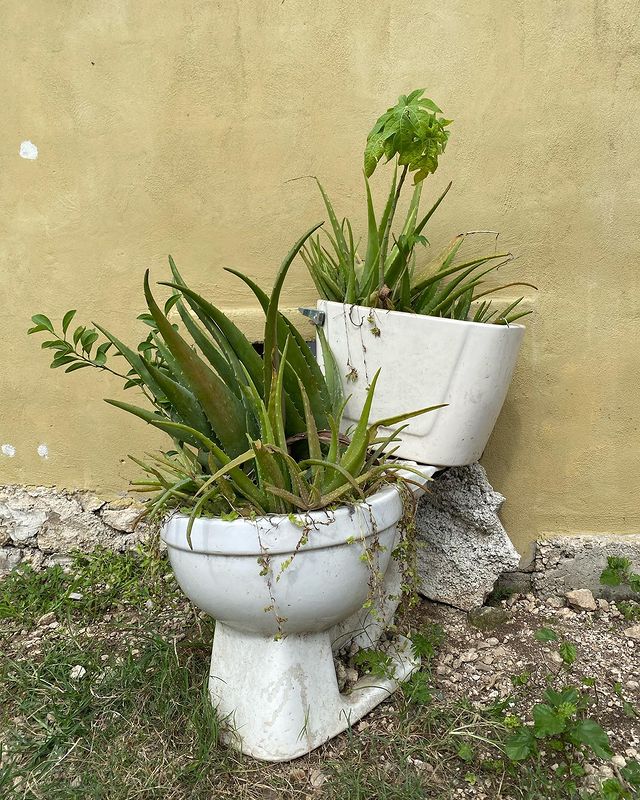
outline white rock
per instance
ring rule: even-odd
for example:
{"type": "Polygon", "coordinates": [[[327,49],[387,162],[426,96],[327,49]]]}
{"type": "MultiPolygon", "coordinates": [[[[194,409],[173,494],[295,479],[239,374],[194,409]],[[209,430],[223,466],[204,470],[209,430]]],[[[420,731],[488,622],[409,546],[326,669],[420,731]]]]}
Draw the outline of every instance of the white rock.
{"type": "Polygon", "coordinates": [[[315,789],[320,788],[329,778],[320,770],[316,768],[316,769],[311,770],[309,780],[310,785],[315,789]]]}
{"type": "Polygon", "coordinates": [[[107,509],[102,511],[101,516],[103,521],[110,527],[121,532],[130,533],[134,532],[134,525],[142,510],[137,506],[129,506],[129,507],[118,509],[107,509]]]}
{"type": "Polygon", "coordinates": [[[351,668],[347,668],[345,674],[346,680],[348,684],[354,684],[359,679],[359,675],[356,669],[351,668]]]}
{"type": "Polygon", "coordinates": [[[15,547],[0,547],[0,577],[8,573],[18,565],[22,560],[24,551],[15,547]]]}
{"type": "Polygon", "coordinates": [[[418,569],[420,580],[420,592],[430,599],[467,610],[481,606],[501,572],[516,570],[520,559],[498,517],[498,512],[505,499],[489,485],[484,468],[477,463],[464,467],[452,468],[431,482],[428,492],[420,499],[416,520],[417,533],[421,543],[418,553],[418,569]]]}
{"type": "Polygon", "coordinates": [[[71,680],[79,680],[83,678],[86,674],[86,669],[81,665],[76,665],[71,668],[70,675],[71,680]]]}
{"type": "Polygon", "coordinates": [[[589,611],[593,611],[597,610],[597,605],[592,592],[588,589],[576,589],[566,592],[566,598],[570,606],[582,610],[589,611]]]}
{"type": "Polygon", "coordinates": [[[636,624],[624,630],[624,635],[632,639],[640,640],[640,624],[636,624]]]}
{"type": "Polygon", "coordinates": [[[83,509],[85,512],[94,513],[100,510],[106,504],[106,500],[100,498],[92,493],[88,492],[80,495],[79,500],[83,509]]]}
{"type": "Polygon", "coordinates": [[[469,663],[474,661],[478,659],[478,654],[475,650],[472,649],[465,651],[460,654],[459,659],[461,663],[469,663]]]}
{"type": "Polygon", "coordinates": [[[18,496],[0,504],[0,527],[4,532],[5,544],[8,537],[15,544],[22,544],[34,542],[46,519],[47,515],[45,511],[34,507],[34,503],[27,498],[18,496]]]}
{"type": "Polygon", "coordinates": [[[81,600],[82,600],[84,596],[82,593],[78,592],[71,592],[69,595],[69,599],[76,600],[76,601],[81,600]]]}

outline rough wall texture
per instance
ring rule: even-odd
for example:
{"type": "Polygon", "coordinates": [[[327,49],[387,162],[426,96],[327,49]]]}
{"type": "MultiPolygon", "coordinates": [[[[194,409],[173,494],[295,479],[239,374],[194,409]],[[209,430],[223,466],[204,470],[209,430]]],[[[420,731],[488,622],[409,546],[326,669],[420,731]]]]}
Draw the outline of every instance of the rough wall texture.
{"type": "Polygon", "coordinates": [[[44,487],[0,486],[0,577],[25,560],[37,568],[65,562],[73,551],[89,552],[99,546],[118,551],[126,550],[146,540],[152,532],[145,523],[135,524],[142,508],[129,498],[123,497],[108,502],[89,492],[72,492],[44,487]]]}
{"type": "MultiPolygon", "coordinates": [[[[0,481],[118,492],[132,474],[124,455],[148,449],[160,440],[137,421],[103,405],[100,397],[117,395],[118,385],[106,377],[101,385],[83,370],[61,381],[25,331],[31,314],[42,310],[56,316],[75,306],[82,320],[106,320],[119,335],[135,337],[132,320],[142,309],[140,283],[145,266],[160,278],[167,253],[172,252],[188,277],[255,330],[258,319],[244,290],[221,270],[229,263],[266,282],[297,233],[324,215],[311,181],[290,179],[317,173],[340,209],[364,223],[360,160],[365,134],[376,115],[402,91],[423,85],[455,121],[441,169],[424,190],[429,199],[452,178],[454,187],[427,233],[436,248],[460,230],[485,228],[503,231],[503,243],[518,253],[517,274],[540,286],[514,385],[484,460],[493,484],[510,499],[503,519],[520,551],[546,533],[621,533],[639,531],[640,448],[636,446],[640,407],[638,326],[640,181],[640,62],[637,4],[631,0],[477,0],[322,3],[312,0],[265,3],[146,0],[63,2],[5,0],[2,5],[4,36],[0,62],[3,104],[0,239],[3,312],[0,316],[0,481]]],[[[313,303],[312,285],[300,266],[287,282],[287,304],[313,303]]],[[[375,174],[374,190],[380,198],[388,178],[375,174]]]]}

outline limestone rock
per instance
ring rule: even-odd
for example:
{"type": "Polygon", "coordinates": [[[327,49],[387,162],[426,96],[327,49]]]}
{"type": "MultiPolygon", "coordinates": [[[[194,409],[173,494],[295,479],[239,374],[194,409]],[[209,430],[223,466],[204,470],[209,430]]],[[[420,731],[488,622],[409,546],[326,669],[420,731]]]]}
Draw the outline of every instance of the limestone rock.
{"type": "Polygon", "coordinates": [[[19,563],[28,562],[36,570],[59,563],[65,568],[71,563],[70,554],[76,550],[88,552],[99,546],[122,551],[150,538],[154,532],[151,526],[142,524],[133,531],[133,522],[143,508],[130,497],[120,497],[108,502],[89,491],[71,491],[54,487],[8,485],[0,487],[0,575],[6,574],[19,563]],[[109,524],[100,517],[106,513],[109,524]]]}
{"type": "Polygon", "coordinates": [[[23,550],[13,547],[0,547],[0,577],[6,575],[21,562],[23,554],[23,550]]]}
{"type": "Polygon", "coordinates": [[[624,634],[626,636],[633,639],[640,640],[640,624],[637,624],[625,629],[624,634]]]}
{"type": "Polygon", "coordinates": [[[565,594],[567,601],[571,607],[587,611],[593,611],[597,610],[597,605],[594,597],[592,593],[589,589],[574,589],[565,594]]]}
{"type": "Polygon", "coordinates": [[[477,463],[469,466],[453,468],[434,478],[419,503],[416,521],[417,532],[422,545],[418,551],[420,591],[427,598],[467,610],[481,606],[501,573],[515,570],[519,564],[520,558],[499,519],[498,512],[505,499],[489,485],[484,468],[477,463]]]}
{"type": "Polygon", "coordinates": [[[100,510],[106,504],[106,500],[101,498],[90,492],[85,492],[78,497],[82,507],[85,512],[94,513],[100,510]]]}
{"type": "Polygon", "coordinates": [[[44,553],[64,554],[79,550],[87,552],[99,546],[117,550],[122,549],[120,543],[121,536],[95,516],[92,520],[90,525],[84,515],[79,517],[73,515],[62,517],[57,514],[50,514],[42,532],[38,535],[38,547],[44,553]]]}
{"type": "Polygon", "coordinates": [[[29,544],[33,543],[46,519],[46,513],[42,508],[37,508],[34,502],[26,493],[9,497],[5,500],[0,502],[0,540],[7,545],[10,541],[17,545],[29,544]]]}
{"type": "Polygon", "coordinates": [[[122,532],[129,533],[133,533],[135,522],[139,518],[142,508],[136,505],[130,505],[125,508],[115,509],[111,508],[102,511],[101,518],[108,526],[122,532]]]}

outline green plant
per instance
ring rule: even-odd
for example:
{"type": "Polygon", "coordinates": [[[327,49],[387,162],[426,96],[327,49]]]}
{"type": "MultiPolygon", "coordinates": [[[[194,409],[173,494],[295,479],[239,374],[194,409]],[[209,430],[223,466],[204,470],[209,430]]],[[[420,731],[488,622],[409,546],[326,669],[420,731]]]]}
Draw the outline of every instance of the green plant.
{"type": "Polygon", "coordinates": [[[626,586],[636,593],[640,593],[640,574],[631,571],[632,563],[627,557],[609,556],[607,559],[607,566],[602,572],[600,576],[600,583],[611,587],[626,586]]]}
{"type": "Polygon", "coordinates": [[[230,519],[258,514],[285,513],[325,508],[337,503],[359,501],[393,478],[400,467],[388,461],[395,435],[377,438],[379,426],[393,426],[431,409],[423,409],[370,423],[369,418],[377,374],[371,382],[362,414],[348,438],[339,433],[343,402],[337,370],[325,342],[325,379],[301,334],[278,310],[278,301],[287,271],[305,241],[319,227],[315,225],[295,244],[281,265],[270,298],[248,278],[230,269],[251,288],[265,312],[264,353],[262,357],[224,313],[187,286],[170,257],[172,280],[162,283],[173,291],[162,311],[151,292],[148,271],[143,282],[148,311],[139,318],[151,327],[150,335],[133,350],[100,325],[78,327],[70,338],[68,329],[76,311],[69,311],[63,317],[60,335],[46,315],[36,314],[29,333],[47,332],[54,335],[41,346],[55,351],[51,366],[70,372],[90,366],[113,373],[125,381],[125,388],[138,387],[154,410],[115,400],[106,401],[170,435],[174,448],[142,460],[132,457],[147,475],[132,484],[135,490],[152,494],[146,510],[157,517],[176,507],[190,514],[189,534],[194,520],[202,514],[230,519]],[[108,362],[110,347],[129,364],[126,372],[114,370],[108,362]],[[174,307],[192,343],[167,316],[174,307]]]}
{"type": "Polygon", "coordinates": [[[600,758],[608,760],[613,756],[606,733],[598,723],[585,714],[591,704],[588,692],[572,686],[566,686],[559,691],[549,688],[543,693],[545,702],[534,704],[532,711],[533,723],[530,727],[521,723],[506,741],[505,750],[509,758],[515,761],[523,760],[535,754],[543,741],[552,750],[565,754],[575,751],[582,752],[586,747],[600,758]]]}
{"type": "Polygon", "coordinates": [[[531,312],[518,309],[522,297],[499,311],[493,308],[491,300],[483,299],[504,287],[532,284],[519,282],[486,288],[485,278],[514,258],[509,252],[492,252],[470,257],[460,257],[463,246],[472,235],[492,234],[486,230],[460,234],[431,262],[417,267],[416,248],[429,244],[422,231],[450,189],[450,183],[425,215],[420,216],[420,202],[424,178],[436,171],[439,157],[444,151],[448,140],[451,121],[443,118],[440,109],[419,89],[406,96],[401,96],[396,104],[378,119],[368,137],[364,157],[368,226],[365,257],[361,258],[350,221],[346,218],[340,222],[324,188],[318,184],[331,225],[331,233],[324,231],[325,239],[319,234],[308,241],[301,253],[320,295],[329,300],[442,317],[508,324],[531,312]],[[390,190],[382,215],[377,218],[373,203],[369,179],[382,158],[395,163],[390,190]],[[393,225],[400,198],[407,177],[412,172],[415,186],[402,227],[394,234],[393,225]]]}
{"type": "Polygon", "coordinates": [[[537,630],[534,634],[534,638],[541,643],[548,643],[554,641],[559,641],[558,652],[562,660],[562,664],[569,669],[575,662],[577,657],[577,649],[574,644],[566,640],[559,640],[557,633],[551,628],[544,627],[537,630]]]}
{"type": "Polygon", "coordinates": [[[89,555],[79,552],[71,554],[71,562],[67,571],[57,564],[38,572],[29,564],[21,564],[0,582],[0,622],[21,626],[31,624],[43,615],[52,612],[60,618],[70,615],[86,619],[106,612],[118,603],[129,603],[140,607],[146,602],[160,598],[165,604],[172,594],[178,597],[175,584],[169,584],[161,578],[169,569],[168,562],[142,550],[120,553],[98,547],[89,555]]]}

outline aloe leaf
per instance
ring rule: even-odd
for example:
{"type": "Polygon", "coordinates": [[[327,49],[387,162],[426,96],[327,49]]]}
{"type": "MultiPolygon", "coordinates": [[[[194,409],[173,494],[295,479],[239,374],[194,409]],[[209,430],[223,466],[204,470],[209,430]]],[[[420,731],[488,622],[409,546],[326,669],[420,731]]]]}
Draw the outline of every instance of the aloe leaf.
{"type": "MultiPolygon", "coordinates": [[[[104,401],[113,406],[130,413],[173,437],[189,443],[196,447],[204,447],[215,459],[217,468],[226,464],[232,459],[214,442],[201,432],[188,426],[179,423],[175,423],[147,410],[117,400],[107,399],[104,401]]],[[[232,477],[238,488],[246,498],[260,506],[264,505],[264,497],[252,480],[243,471],[238,469],[233,472],[232,477]]]]}
{"type": "MultiPolygon", "coordinates": [[[[502,254],[495,255],[476,260],[473,264],[441,287],[436,294],[427,310],[428,314],[439,315],[444,315],[457,299],[470,289],[474,290],[484,276],[491,273],[512,259],[509,253],[505,259],[502,254]],[[478,266],[496,260],[496,258],[504,259],[498,263],[493,263],[486,269],[479,272],[475,272],[478,266]]],[[[475,301],[485,293],[475,296],[475,301]]]]}
{"type": "Polygon", "coordinates": [[[254,458],[254,453],[252,449],[250,449],[229,462],[219,469],[212,475],[205,482],[196,493],[195,496],[200,495],[208,490],[210,486],[221,478],[231,473],[236,469],[254,458]]]}
{"type": "Polygon", "coordinates": [[[466,283],[452,291],[443,290],[444,298],[440,299],[441,295],[437,295],[428,311],[428,315],[439,316],[446,316],[448,311],[455,301],[466,292],[470,290],[474,291],[476,287],[483,284],[479,275],[478,277],[466,283]]]}
{"type": "Polygon", "coordinates": [[[478,306],[476,310],[472,321],[477,322],[482,322],[486,311],[487,311],[490,306],[490,301],[482,301],[478,306]]]}
{"type": "Polygon", "coordinates": [[[455,305],[454,312],[454,318],[460,320],[466,320],[468,315],[473,298],[473,290],[469,289],[466,293],[462,295],[455,305]]]}
{"type": "Polygon", "coordinates": [[[367,202],[367,217],[368,223],[367,246],[360,290],[360,300],[363,296],[368,296],[373,290],[377,276],[377,266],[379,258],[380,246],[380,239],[378,233],[378,229],[369,181],[365,173],[365,183],[367,202]]]}
{"type": "Polygon", "coordinates": [[[228,458],[215,442],[201,432],[184,424],[174,422],[156,413],[121,401],[110,399],[104,399],[107,403],[115,407],[128,412],[175,438],[188,443],[195,447],[204,447],[213,454],[222,464],[227,462],[228,458]]]}
{"type": "Polygon", "coordinates": [[[370,432],[369,439],[372,440],[379,427],[390,427],[406,421],[413,418],[447,406],[449,403],[442,403],[431,406],[381,419],[374,422],[369,429],[370,432]]]}
{"type": "Polygon", "coordinates": [[[326,209],[335,238],[336,244],[336,251],[340,257],[340,261],[346,265],[349,257],[349,250],[341,227],[339,223],[333,207],[321,183],[316,179],[317,184],[323,199],[324,204],[326,209]]]}
{"type": "MultiPolygon", "coordinates": [[[[287,338],[291,337],[288,361],[291,371],[287,370],[284,377],[285,392],[293,399],[302,426],[299,430],[304,430],[303,419],[303,405],[296,378],[300,377],[310,393],[309,397],[318,428],[326,428],[326,410],[331,402],[330,392],[317,362],[299,331],[282,313],[278,312],[277,319],[277,329],[278,347],[283,348],[287,338]]],[[[266,313],[269,306],[269,298],[252,280],[245,275],[231,268],[225,269],[240,278],[253,292],[266,313]]]]}
{"type": "Polygon", "coordinates": [[[270,453],[278,455],[282,460],[287,471],[290,485],[293,490],[297,491],[300,498],[307,506],[310,501],[311,493],[311,488],[303,476],[301,468],[299,464],[286,450],[275,445],[265,445],[265,447],[270,453]]]}
{"type": "Polygon", "coordinates": [[[330,400],[331,413],[336,414],[344,401],[344,395],[340,373],[334,354],[329,345],[322,327],[317,327],[317,332],[321,347],[324,369],[324,376],[330,400]]]}
{"type": "Polygon", "coordinates": [[[378,241],[382,244],[392,208],[397,189],[397,164],[395,164],[391,185],[383,213],[378,226],[378,241]]]}
{"type": "Polygon", "coordinates": [[[304,465],[322,466],[329,470],[332,470],[337,472],[339,477],[342,477],[346,483],[354,490],[356,494],[362,498],[364,498],[364,494],[361,488],[356,481],[351,473],[341,465],[336,463],[328,463],[316,458],[309,458],[301,462],[301,466],[304,465]]]}
{"type": "Polygon", "coordinates": [[[283,379],[287,364],[287,354],[289,347],[290,339],[287,338],[282,354],[278,369],[276,381],[272,384],[268,405],[268,411],[274,435],[274,444],[282,448],[286,448],[286,435],[284,425],[283,392],[283,379]]]}
{"type": "Polygon", "coordinates": [[[419,269],[412,286],[412,293],[416,294],[422,291],[425,287],[429,285],[429,281],[440,274],[440,278],[445,277],[444,271],[450,267],[465,239],[465,234],[458,234],[436,257],[419,269]]]}
{"type": "Polygon", "coordinates": [[[537,287],[531,283],[525,282],[514,282],[505,284],[485,290],[484,292],[478,294],[475,298],[476,300],[481,297],[501,291],[504,289],[509,288],[516,286],[525,286],[533,289],[537,291],[537,287]]]}
{"type": "MultiPolygon", "coordinates": [[[[389,261],[385,263],[384,276],[384,282],[388,287],[394,287],[401,273],[403,261],[402,253],[399,248],[395,248],[390,255],[389,261]]],[[[450,182],[447,187],[427,213],[412,229],[412,236],[419,236],[431,217],[435,212],[452,186],[450,182]]]]}
{"type": "Polygon", "coordinates": [[[140,355],[127,346],[108,331],[96,323],[92,323],[114,346],[124,357],[136,373],[150,390],[156,399],[162,398],[163,392],[151,375],[146,367],[145,363],[140,355]]]}
{"type": "Polygon", "coordinates": [[[520,303],[524,300],[524,297],[520,297],[514,301],[505,308],[502,311],[499,315],[497,322],[500,323],[500,321],[505,320],[509,315],[516,307],[520,303]]]}
{"type": "MultiPolygon", "coordinates": [[[[300,388],[304,404],[305,419],[307,426],[307,438],[309,454],[311,459],[321,460],[321,447],[317,429],[306,391],[302,382],[299,380],[300,388]]],[[[318,470],[313,470],[313,478],[318,470]]]]}
{"type": "MultiPolygon", "coordinates": [[[[351,441],[341,458],[339,464],[353,476],[357,476],[360,472],[364,463],[369,442],[368,429],[369,417],[376,385],[380,372],[378,368],[368,389],[361,414],[352,436],[351,441]]],[[[339,488],[336,483],[338,477],[329,482],[329,491],[339,488]]]]}
{"type": "Polygon", "coordinates": [[[333,290],[331,289],[321,265],[312,249],[305,247],[299,252],[307,268],[320,297],[333,301],[340,302],[343,296],[336,284],[333,290]]]}
{"type": "MultiPolygon", "coordinates": [[[[286,482],[282,472],[274,456],[268,451],[260,440],[251,443],[254,454],[259,482],[263,491],[268,491],[270,495],[275,495],[271,487],[276,487],[281,490],[290,490],[286,482]]],[[[290,509],[280,500],[277,502],[267,504],[267,511],[272,511],[276,513],[287,513],[290,509]]]]}
{"type": "Polygon", "coordinates": [[[278,350],[277,346],[278,306],[282,287],[288,271],[295,257],[306,241],[323,223],[317,223],[308,230],[294,245],[284,259],[274,282],[266,314],[264,338],[264,397],[269,396],[273,374],[277,368],[277,358],[278,350]]]}
{"type": "Polygon", "coordinates": [[[513,259],[511,253],[499,253],[494,255],[480,257],[458,264],[450,266],[424,279],[412,287],[412,291],[414,294],[434,284],[438,284],[446,278],[457,273],[465,272],[465,277],[483,264],[502,259],[499,264],[494,265],[494,270],[513,259]]]}
{"type": "Polygon", "coordinates": [[[145,274],[144,286],[145,296],[149,309],[164,340],[180,367],[211,424],[216,435],[230,456],[234,457],[244,451],[245,438],[244,409],[240,401],[188,344],[172,326],[159,308],[152,295],[149,285],[148,270],[145,274]]]}
{"type": "MultiPolygon", "coordinates": [[[[300,497],[291,492],[273,484],[266,483],[264,488],[272,495],[286,502],[295,509],[302,510],[309,510],[308,504],[300,497]]],[[[278,513],[284,513],[289,509],[285,504],[284,509],[285,510],[278,513]]]]}
{"type": "Polygon", "coordinates": [[[182,302],[177,302],[176,307],[183,323],[197,346],[208,361],[221,378],[230,388],[234,388],[237,381],[235,373],[221,352],[209,338],[207,334],[203,331],[191,316],[182,302]]]}
{"type": "MultiPolygon", "coordinates": [[[[153,341],[166,367],[176,381],[190,389],[190,384],[183,371],[171,352],[156,331],[152,336],[153,341]]],[[[147,359],[144,359],[146,364],[150,363],[147,359]]]]}
{"type": "Polygon", "coordinates": [[[207,329],[219,344],[223,341],[228,343],[249,372],[254,383],[260,391],[262,387],[262,360],[249,341],[235,324],[221,311],[211,303],[189,288],[182,278],[172,258],[170,258],[170,263],[175,282],[168,282],[160,285],[167,285],[182,292],[190,306],[207,329]]]}
{"type": "Polygon", "coordinates": [[[533,313],[532,310],[526,310],[510,316],[504,320],[500,319],[497,322],[497,324],[504,324],[508,325],[513,323],[517,320],[533,313]]]}
{"type": "Polygon", "coordinates": [[[167,398],[171,405],[176,411],[186,425],[201,431],[211,439],[213,434],[206,416],[197,400],[191,391],[146,361],[146,367],[167,398]]]}
{"type": "Polygon", "coordinates": [[[274,435],[267,407],[257,391],[252,381],[249,380],[245,383],[240,383],[240,389],[247,400],[247,404],[251,409],[252,413],[257,421],[260,432],[259,438],[265,441],[274,442],[274,435]]]}
{"type": "MultiPolygon", "coordinates": [[[[341,485],[338,479],[338,486],[322,496],[322,503],[323,507],[331,505],[344,497],[344,495],[353,490],[350,483],[345,483],[341,485]]],[[[357,486],[361,486],[365,484],[375,476],[380,474],[388,468],[386,466],[381,468],[376,467],[359,475],[353,479],[357,486]]]]}
{"type": "Polygon", "coordinates": [[[196,519],[200,517],[202,509],[211,498],[219,494],[219,489],[216,485],[200,497],[199,497],[192,510],[189,516],[186,532],[187,543],[192,550],[192,529],[196,519]]]}

